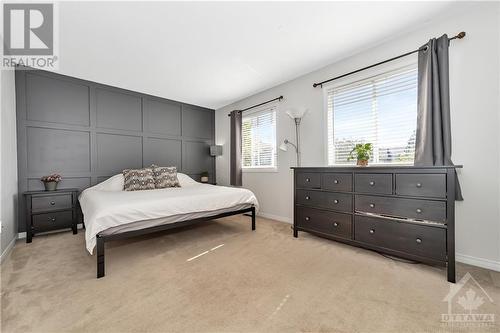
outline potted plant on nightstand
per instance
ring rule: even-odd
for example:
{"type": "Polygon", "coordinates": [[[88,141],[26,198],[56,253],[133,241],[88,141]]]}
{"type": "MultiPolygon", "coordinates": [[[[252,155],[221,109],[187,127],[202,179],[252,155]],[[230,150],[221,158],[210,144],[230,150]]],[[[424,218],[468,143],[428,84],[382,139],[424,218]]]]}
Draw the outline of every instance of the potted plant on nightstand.
{"type": "Polygon", "coordinates": [[[62,179],[62,177],[58,174],[51,174],[53,175],[43,176],[41,179],[41,180],[44,184],[46,192],[47,191],[54,191],[57,189],[58,181],[59,183],[62,179]]]}
{"type": "Polygon", "coordinates": [[[372,143],[367,143],[363,144],[356,144],[354,148],[351,151],[348,158],[346,159],[349,161],[353,159],[355,154],[356,155],[357,163],[358,166],[367,166],[372,153],[373,148],[372,143]]]}
{"type": "Polygon", "coordinates": [[[209,173],[207,171],[203,171],[202,173],[201,171],[200,177],[201,175],[201,179],[200,179],[202,183],[208,183],[209,179],[209,173]]]}

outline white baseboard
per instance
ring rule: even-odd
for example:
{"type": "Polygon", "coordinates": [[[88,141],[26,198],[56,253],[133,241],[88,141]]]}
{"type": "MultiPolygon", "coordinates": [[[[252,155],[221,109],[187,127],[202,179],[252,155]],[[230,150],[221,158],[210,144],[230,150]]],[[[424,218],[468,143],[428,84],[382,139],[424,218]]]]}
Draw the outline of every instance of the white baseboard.
{"type": "Polygon", "coordinates": [[[258,216],[269,219],[271,219],[286,223],[293,224],[293,220],[290,218],[267,213],[263,212],[258,212],[257,215],[258,216]]]}
{"type": "Polygon", "coordinates": [[[15,238],[13,238],[5,250],[1,253],[0,258],[0,264],[9,256],[14,246],[17,239],[15,238]]]}
{"type": "Polygon", "coordinates": [[[483,268],[500,272],[500,262],[488,259],[480,258],[462,254],[456,253],[456,261],[474,266],[477,266],[483,268]]]}
{"type": "MultiPolygon", "coordinates": [[[[18,233],[18,239],[22,239],[26,238],[26,232],[22,232],[18,233]]],[[[57,233],[62,231],[59,230],[55,230],[53,231],[44,232],[43,234],[57,233]]],[[[83,229],[83,223],[82,225],[81,223],[77,225],[77,229],[83,229]]]]}

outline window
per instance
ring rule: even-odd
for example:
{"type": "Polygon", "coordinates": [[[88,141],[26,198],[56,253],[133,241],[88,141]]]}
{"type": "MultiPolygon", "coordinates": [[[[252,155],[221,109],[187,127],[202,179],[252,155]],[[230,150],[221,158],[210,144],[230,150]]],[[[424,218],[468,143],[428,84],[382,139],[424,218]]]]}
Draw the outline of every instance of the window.
{"type": "Polygon", "coordinates": [[[414,160],[417,111],[417,68],[415,64],[411,66],[392,71],[353,83],[335,87],[326,87],[325,92],[327,115],[328,165],[343,165],[356,163],[356,161],[347,161],[350,152],[356,143],[373,143],[373,153],[370,162],[374,164],[413,164],[414,160]]]}
{"type": "Polygon", "coordinates": [[[276,168],[276,106],[271,106],[256,112],[243,114],[242,125],[242,168],[247,170],[252,169],[263,169],[276,168]]]}

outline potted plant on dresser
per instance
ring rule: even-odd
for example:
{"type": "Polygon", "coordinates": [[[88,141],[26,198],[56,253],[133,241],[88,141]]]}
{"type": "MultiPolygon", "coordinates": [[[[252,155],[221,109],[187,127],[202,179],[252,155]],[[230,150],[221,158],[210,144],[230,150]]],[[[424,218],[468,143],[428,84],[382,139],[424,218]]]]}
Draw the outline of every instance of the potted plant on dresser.
{"type": "Polygon", "coordinates": [[[354,154],[356,157],[358,166],[367,166],[372,153],[373,147],[372,143],[366,143],[362,144],[356,144],[352,150],[351,151],[348,158],[346,159],[349,161],[353,159],[354,159],[354,154]]]}
{"type": "Polygon", "coordinates": [[[43,176],[41,179],[41,180],[44,184],[45,190],[48,191],[55,191],[57,188],[58,183],[62,180],[62,177],[58,174],[51,174],[53,175],[43,176]]]}

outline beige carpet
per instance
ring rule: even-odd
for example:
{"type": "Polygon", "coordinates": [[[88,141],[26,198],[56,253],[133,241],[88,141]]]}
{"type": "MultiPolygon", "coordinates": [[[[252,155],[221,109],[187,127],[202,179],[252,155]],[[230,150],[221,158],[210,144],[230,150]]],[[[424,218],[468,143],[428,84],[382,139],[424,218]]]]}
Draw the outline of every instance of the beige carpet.
{"type": "MultiPolygon", "coordinates": [[[[492,299],[493,303],[475,286],[476,298],[482,297],[483,304],[472,313],[495,314],[496,324],[483,326],[479,324],[452,326],[441,323],[441,314],[447,313],[447,303],[442,301],[449,290],[444,269],[415,264],[397,262],[373,252],[351,247],[303,233],[295,240],[288,224],[262,219],[257,219],[257,231],[251,232],[249,217],[237,216],[171,232],[108,244],[106,255],[106,278],[95,279],[95,259],[85,251],[83,231],[75,236],[68,232],[36,237],[31,245],[19,240],[10,257],[2,265],[1,295],[2,299],[2,332],[315,332],[382,332],[473,331],[477,332],[500,331],[500,274],[464,265],[458,266],[459,278],[469,271],[492,299]],[[205,255],[194,257],[206,251],[205,255]]],[[[463,310],[455,299],[454,310],[463,310]]],[[[477,308],[478,300],[468,305],[477,308]]]]}

